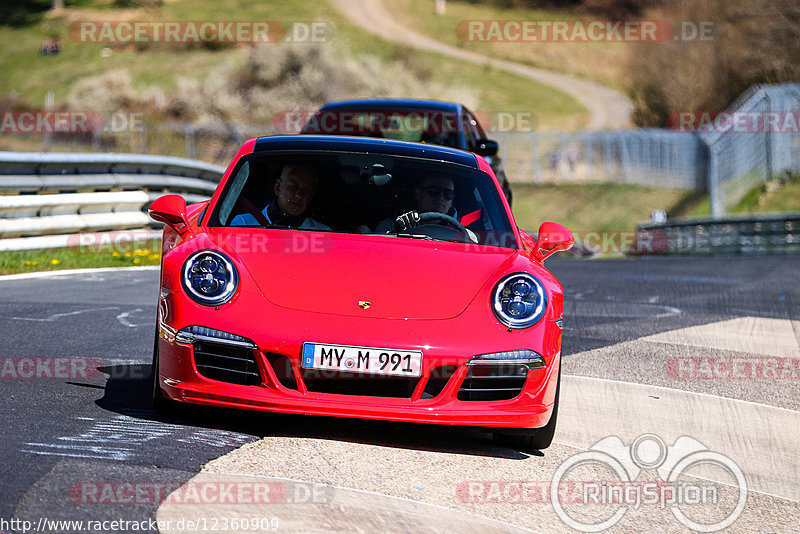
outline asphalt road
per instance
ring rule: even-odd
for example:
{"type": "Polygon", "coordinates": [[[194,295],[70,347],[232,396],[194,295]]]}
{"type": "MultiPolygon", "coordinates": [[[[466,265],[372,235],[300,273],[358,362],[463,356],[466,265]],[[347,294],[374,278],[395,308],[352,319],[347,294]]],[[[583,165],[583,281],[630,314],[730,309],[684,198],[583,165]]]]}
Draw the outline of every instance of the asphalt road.
{"type": "MultiPolygon", "coordinates": [[[[0,531],[23,531],[17,527],[4,526],[1,520],[51,518],[76,520],[153,519],[159,499],[143,498],[139,504],[116,502],[92,505],[92,496],[126,482],[152,483],[151,494],[171,488],[195,475],[206,462],[265,436],[290,436],[311,440],[316,436],[346,444],[381,443],[411,451],[425,450],[435,455],[456,449],[473,439],[470,455],[489,461],[518,457],[518,453],[488,444],[480,433],[446,429],[394,424],[194,409],[167,418],[153,414],[146,405],[158,275],[154,269],[65,275],[25,279],[0,279],[1,368],[3,438],[0,444],[0,531]]],[[[671,358],[697,354],[675,342],[651,343],[649,350],[636,350],[642,339],[691,328],[751,318],[791,320],[797,343],[800,311],[800,274],[795,257],[751,258],[651,258],[620,260],[551,260],[548,265],[565,287],[564,373],[667,387],[798,410],[796,380],[677,380],[664,371],[671,358]]],[[[292,465],[284,465],[280,475],[291,479],[292,465]]]]}

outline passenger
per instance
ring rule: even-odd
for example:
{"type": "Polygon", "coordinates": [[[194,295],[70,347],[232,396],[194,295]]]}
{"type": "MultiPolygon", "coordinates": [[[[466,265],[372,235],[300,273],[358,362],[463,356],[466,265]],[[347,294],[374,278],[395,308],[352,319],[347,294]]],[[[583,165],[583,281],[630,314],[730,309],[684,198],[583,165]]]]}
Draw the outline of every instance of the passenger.
{"type": "MultiPolygon", "coordinates": [[[[275,181],[274,188],[275,199],[261,211],[267,223],[271,225],[310,229],[331,230],[331,228],[306,215],[307,210],[310,206],[318,184],[318,178],[314,170],[310,167],[298,164],[288,164],[283,167],[280,178],[275,181]]],[[[250,213],[244,213],[234,217],[230,224],[234,226],[260,224],[256,216],[250,213]]]]}

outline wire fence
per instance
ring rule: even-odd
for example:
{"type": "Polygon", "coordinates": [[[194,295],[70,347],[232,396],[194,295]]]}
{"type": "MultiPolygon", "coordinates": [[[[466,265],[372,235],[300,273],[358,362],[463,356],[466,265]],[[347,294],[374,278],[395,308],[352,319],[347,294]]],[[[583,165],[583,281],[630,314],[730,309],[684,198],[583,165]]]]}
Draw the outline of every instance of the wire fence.
{"type": "Polygon", "coordinates": [[[535,133],[524,134],[504,133],[498,136],[508,178],[514,183],[541,183],[602,182],[643,185],[662,188],[704,190],[709,152],[700,137],[693,133],[678,133],[667,130],[649,129],[613,132],[535,133]]]}
{"type": "Polygon", "coordinates": [[[800,173],[800,83],[766,86],[754,86],[725,111],[689,110],[671,115],[671,129],[645,129],[611,132],[541,133],[504,133],[498,135],[509,179],[518,183],[555,183],[597,181],[710,192],[712,216],[719,217],[730,211],[748,192],[782,175],[800,173]]]}
{"type": "Polygon", "coordinates": [[[707,183],[711,196],[712,216],[721,216],[754,188],[778,177],[783,173],[800,174],[800,83],[766,86],[755,86],[743,94],[726,112],[704,118],[699,129],[701,136],[710,149],[710,158],[707,183]]]}

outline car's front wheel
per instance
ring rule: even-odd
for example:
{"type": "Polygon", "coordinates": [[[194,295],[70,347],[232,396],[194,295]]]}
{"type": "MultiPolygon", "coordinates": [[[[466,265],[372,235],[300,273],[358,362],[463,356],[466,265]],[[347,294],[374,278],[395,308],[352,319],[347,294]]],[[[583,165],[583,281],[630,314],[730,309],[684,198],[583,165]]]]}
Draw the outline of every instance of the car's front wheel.
{"type": "Polygon", "coordinates": [[[159,374],[159,355],[158,340],[159,342],[158,325],[154,337],[154,343],[152,363],[151,394],[151,405],[154,411],[161,413],[167,412],[173,405],[172,401],[164,397],[160,387],[159,374]]]}
{"type": "Polygon", "coordinates": [[[496,432],[492,435],[496,441],[504,445],[520,450],[543,450],[550,446],[552,442],[556,428],[560,391],[561,371],[559,366],[556,391],[552,414],[549,421],[545,426],[522,433],[512,433],[496,432]]]}

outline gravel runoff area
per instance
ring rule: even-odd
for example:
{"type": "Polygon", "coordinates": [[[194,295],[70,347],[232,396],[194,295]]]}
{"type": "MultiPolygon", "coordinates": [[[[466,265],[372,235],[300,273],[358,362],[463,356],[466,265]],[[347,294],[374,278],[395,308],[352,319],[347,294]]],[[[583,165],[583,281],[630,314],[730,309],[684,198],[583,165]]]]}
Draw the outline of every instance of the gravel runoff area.
{"type": "MultiPolygon", "coordinates": [[[[213,518],[277,518],[280,532],[397,532],[576,532],[559,518],[549,501],[550,484],[557,467],[580,450],[556,443],[541,456],[530,456],[494,446],[487,438],[443,432],[438,437],[428,432],[415,444],[415,438],[403,440],[401,434],[375,443],[355,441],[357,435],[367,434],[369,440],[382,433],[371,427],[359,432],[359,424],[326,422],[325,438],[284,435],[265,438],[209,463],[193,481],[199,484],[215,481],[247,486],[255,483],[268,484],[275,494],[287,496],[271,504],[200,505],[168,502],[159,508],[158,520],[193,520],[213,518]],[[317,498],[291,498],[292,494],[317,498]]],[[[800,504],[750,492],[742,516],[725,532],[799,532],[800,504]]],[[[606,532],[689,532],[673,515],[669,508],[645,503],[637,509],[631,505],[620,522],[606,532]]],[[[735,506],[736,493],[729,487],[705,482],[720,493],[718,504],[685,506],[686,515],[699,521],[722,520],[735,506]]],[[[591,522],[609,518],[618,506],[589,506],[564,504],[565,510],[580,521],[591,522]]],[[[574,476],[574,480],[608,480],[601,468],[589,467],[574,476]]],[[[654,470],[638,477],[639,482],[660,480],[654,470]]],[[[168,532],[188,532],[176,528],[168,532]]]]}

